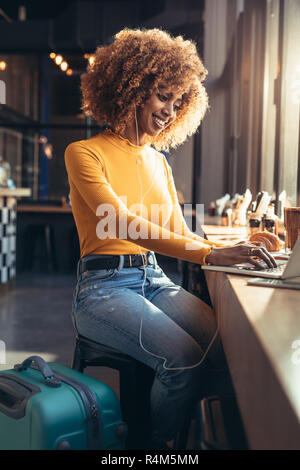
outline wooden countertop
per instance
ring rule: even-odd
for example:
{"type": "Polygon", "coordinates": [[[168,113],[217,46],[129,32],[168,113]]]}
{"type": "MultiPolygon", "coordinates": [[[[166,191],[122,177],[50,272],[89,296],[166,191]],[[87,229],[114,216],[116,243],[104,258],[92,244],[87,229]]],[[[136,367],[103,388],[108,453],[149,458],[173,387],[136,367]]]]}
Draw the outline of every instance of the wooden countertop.
{"type": "MultiPolygon", "coordinates": [[[[254,449],[300,449],[300,291],[295,290],[253,286],[247,286],[248,276],[205,271],[209,291],[216,312],[222,340],[250,447],[254,449]]],[[[209,240],[219,240],[222,236],[226,240],[226,228],[209,225],[202,227],[209,240]]],[[[236,230],[236,235],[229,228],[229,242],[234,235],[239,237],[243,231],[236,230]]]]}
{"type": "Polygon", "coordinates": [[[17,212],[35,212],[46,213],[44,212],[51,213],[72,213],[72,208],[68,206],[58,206],[52,205],[54,206],[40,205],[29,205],[31,204],[25,205],[26,204],[17,206],[17,212]]]}
{"type": "Polygon", "coordinates": [[[21,197],[30,197],[31,195],[31,189],[29,188],[0,188],[0,197],[2,196],[21,197]]]}

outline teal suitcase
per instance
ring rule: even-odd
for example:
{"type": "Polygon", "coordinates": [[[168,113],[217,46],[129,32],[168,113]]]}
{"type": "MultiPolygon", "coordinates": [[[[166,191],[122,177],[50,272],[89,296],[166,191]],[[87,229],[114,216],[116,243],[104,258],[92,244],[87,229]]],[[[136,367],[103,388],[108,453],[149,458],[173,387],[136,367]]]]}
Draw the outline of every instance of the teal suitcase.
{"type": "Polygon", "coordinates": [[[97,449],[121,450],[125,448],[125,442],[127,435],[127,426],[122,421],[119,400],[115,393],[110,387],[98,380],[72,369],[56,363],[46,363],[40,356],[31,356],[13,369],[0,372],[0,450],[78,450],[97,449]]]}

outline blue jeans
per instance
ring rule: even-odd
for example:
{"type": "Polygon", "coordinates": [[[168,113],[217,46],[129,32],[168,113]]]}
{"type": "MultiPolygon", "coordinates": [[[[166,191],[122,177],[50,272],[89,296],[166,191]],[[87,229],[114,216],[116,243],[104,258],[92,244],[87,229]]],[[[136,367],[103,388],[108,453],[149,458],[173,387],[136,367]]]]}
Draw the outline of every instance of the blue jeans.
{"type": "MultiPolygon", "coordinates": [[[[217,393],[222,394],[232,393],[232,386],[213,311],[207,304],[178,285],[176,285],[162,272],[153,253],[154,263],[146,267],[130,268],[120,268],[88,271],[78,275],[78,282],[74,292],[72,313],[74,325],[78,333],[92,340],[117,349],[154,369],[155,377],[151,391],[151,406],[152,440],[166,442],[172,439],[180,429],[186,414],[200,398],[217,393]]],[[[89,255],[83,259],[92,258],[97,255],[89,255]]]]}

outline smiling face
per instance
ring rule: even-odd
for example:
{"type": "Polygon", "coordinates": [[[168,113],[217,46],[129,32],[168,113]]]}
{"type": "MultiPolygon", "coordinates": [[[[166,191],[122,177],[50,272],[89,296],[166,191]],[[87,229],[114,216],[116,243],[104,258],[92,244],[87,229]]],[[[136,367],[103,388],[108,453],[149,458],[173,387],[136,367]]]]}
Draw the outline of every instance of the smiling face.
{"type": "Polygon", "coordinates": [[[168,126],[176,119],[177,111],[179,110],[182,103],[182,93],[175,93],[165,86],[159,86],[158,89],[153,91],[148,101],[144,105],[144,106],[137,109],[137,116],[139,139],[141,145],[147,136],[156,136],[168,126]]]}

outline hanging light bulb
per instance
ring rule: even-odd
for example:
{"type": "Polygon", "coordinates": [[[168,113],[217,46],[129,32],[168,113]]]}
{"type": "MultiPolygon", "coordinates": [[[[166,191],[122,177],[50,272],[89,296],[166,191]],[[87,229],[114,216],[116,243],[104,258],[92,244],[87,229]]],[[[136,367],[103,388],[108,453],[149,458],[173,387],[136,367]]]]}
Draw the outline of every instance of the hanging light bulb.
{"type": "Polygon", "coordinates": [[[62,71],[66,71],[68,68],[69,67],[67,62],[66,61],[62,61],[64,62],[61,62],[60,67],[62,71]]]}
{"type": "Polygon", "coordinates": [[[55,58],[55,62],[58,66],[59,65],[62,63],[63,59],[64,58],[60,55],[57,55],[55,58]]]}
{"type": "Polygon", "coordinates": [[[88,59],[89,61],[90,66],[94,66],[93,65],[95,61],[95,57],[91,55],[88,59]]]}
{"type": "Polygon", "coordinates": [[[55,59],[56,55],[56,53],[52,52],[49,54],[49,56],[51,59],[55,59]]]}
{"type": "Polygon", "coordinates": [[[44,144],[46,144],[48,141],[47,137],[43,135],[42,134],[39,138],[39,143],[44,144]]]}
{"type": "Polygon", "coordinates": [[[66,74],[70,76],[71,75],[73,74],[73,70],[69,68],[66,72],[66,74]]]}
{"type": "Polygon", "coordinates": [[[2,60],[1,62],[0,60],[0,70],[3,71],[6,69],[7,65],[7,64],[6,62],[2,60]]]}
{"type": "Polygon", "coordinates": [[[44,146],[44,152],[46,156],[49,160],[52,159],[53,155],[53,148],[52,144],[48,143],[47,142],[44,146]]]}

